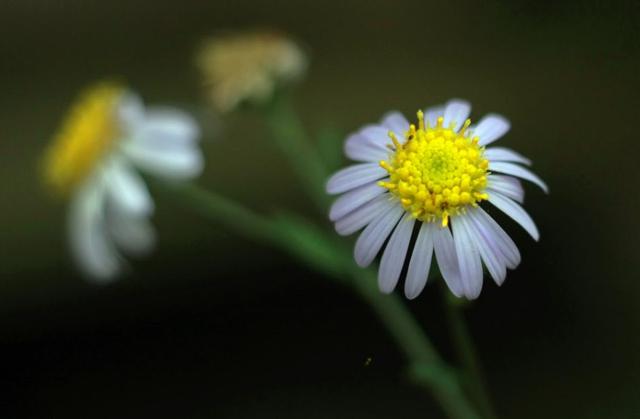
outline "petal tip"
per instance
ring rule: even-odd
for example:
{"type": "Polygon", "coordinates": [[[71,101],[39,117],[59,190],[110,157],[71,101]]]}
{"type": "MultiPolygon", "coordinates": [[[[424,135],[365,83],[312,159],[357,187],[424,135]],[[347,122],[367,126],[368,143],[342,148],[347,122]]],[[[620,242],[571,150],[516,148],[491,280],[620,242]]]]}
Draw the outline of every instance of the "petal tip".
{"type": "Polygon", "coordinates": [[[409,290],[405,289],[405,293],[404,291],[405,297],[409,300],[413,300],[417,298],[420,294],[422,292],[415,290],[409,290]]]}

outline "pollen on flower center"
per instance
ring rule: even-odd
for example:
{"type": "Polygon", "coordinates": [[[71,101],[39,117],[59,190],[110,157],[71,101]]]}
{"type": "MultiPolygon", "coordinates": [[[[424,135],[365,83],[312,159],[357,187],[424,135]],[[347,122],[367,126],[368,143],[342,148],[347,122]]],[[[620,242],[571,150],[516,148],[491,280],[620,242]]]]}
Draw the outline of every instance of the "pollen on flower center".
{"type": "Polygon", "coordinates": [[[121,86],[111,83],[100,83],[86,90],[76,101],[69,112],[46,154],[44,164],[44,175],[46,183],[59,193],[64,194],[69,192],[88,176],[104,154],[109,151],[119,136],[119,128],[115,113],[116,103],[122,96],[124,90],[121,86]]]}
{"type": "Polygon", "coordinates": [[[478,138],[469,136],[467,130],[471,120],[466,120],[461,130],[457,133],[452,126],[443,127],[443,117],[438,117],[436,127],[425,126],[423,113],[418,111],[419,128],[412,124],[405,134],[405,143],[400,143],[393,132],[389,132],[395,151],[388,161],[381,161],[380,165],[389,173],[390,179],[379,183],[399,199],[404,209],[423,222],[430,222],[441,220],[442,226],[446,226],[450,216],[460,214],[469,205],[476,206],[480,201],[489,199],[485,189],[487,184],[488,162],[483,156],[483,148],[478,145],[478,138]]]}

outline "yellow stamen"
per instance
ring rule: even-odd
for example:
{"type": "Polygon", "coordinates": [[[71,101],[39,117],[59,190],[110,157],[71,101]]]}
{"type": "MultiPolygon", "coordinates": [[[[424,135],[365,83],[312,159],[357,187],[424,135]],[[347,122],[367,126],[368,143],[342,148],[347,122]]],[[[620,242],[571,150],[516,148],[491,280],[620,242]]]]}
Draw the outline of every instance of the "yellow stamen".
{"type": "Polygon", "coordinates": [[[471,124],[471,120],[470,119],[466,119],[462,127],[459,132],[460,135],[465,135],[466,131],[470,125],[471,124]]]}
{"type": "Polygon", "coordinates": [[[394,171],[393,167],[387,162],[383,160],[382,159],[379,163],[380,166],[388,172],[390,172],[394,171]]]}
{"type": "Polygon", "coordinates": [[[394,147],[395,147],[396,150],[402,147],[395,134],[393,131],[389,131],[388,134],[388,135],[391,139],[394,147]]]}
{"type": "Polygon", "coordinates": [[[418,111],[418,128],[413,124],[405,135],[405,141],[403,145],[396,144],[397,140],[394,135],[389,134],[395,145],[395,151],[387,161],[380,161],[380,166],[389,173],[389,181],[378,183],[382,187],[388,189],[390,193],[399,199],[405,210],[423,222],[432,222],[439,220],[443,228],[448,226],[450,217],[462,214],[468,206],[477,206],[479,202],[489,199],[486,191],[488,168],[488,161],[483,156],[484,149],[478,145],[477,137],[470,138],[465,134],[472,121],[466,120],[459,132],[454,131],[453,126],[444,127],[444,118],[439,116],[435,127],[425,126],[423,113],[418,111]]]}
{"type": "Polygon", "coordinates": [[[82,93],[72,107],[46,153],[44,161],[44,174],[45,182],[58,193],[63,194],[69,193],[90,174],[105,153],[109,151],[118,137],[119,129],[115,113],[115,107],[123,92],[123,87],[113,83],[104,82],[93,86],[82,93]]]}

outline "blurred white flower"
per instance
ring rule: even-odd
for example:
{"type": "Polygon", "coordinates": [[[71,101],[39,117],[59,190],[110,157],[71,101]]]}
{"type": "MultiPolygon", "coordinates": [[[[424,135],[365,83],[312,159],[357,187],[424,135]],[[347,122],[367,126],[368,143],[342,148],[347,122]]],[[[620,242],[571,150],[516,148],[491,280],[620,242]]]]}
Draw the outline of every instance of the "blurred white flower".
{"type": "Polygon", "coordinates": [[[380,290],[388,294],[395,288],[406,261],[405,295],[411,299],[417,297],[425,286],[434,252],[440,271],[453,294],[471,299],[477,298],[481,292],[483,280],[482,262],[498,285],[504,281],[507,268],[514,269],[520,262],[521,256],[514,242],[480,205],[488,201],[522,226],[537,241],[539,237],[538,229],[531,218],[520,205],[524,198],[524,190],[518,178],[529,180],[547,191],[544,181],[519,164],[530,165],[530,160],[508,149],[497,147],[484,148],[503,136],[511,128],[509,123],[502,115],[488,114],[475,126],[470,126],[470,104],[461,100],[451,100],[445,105],[433,107],[418,113],[418,127],[411,125],[400,112],[390,112],[379,123],[366,126],[346,140],[345,151],[349,158],[362,162],[339,171],[328,180],[327,191],[331,194],[342,194],[331,207],[330,216],[339,234],[349,235],[364,227],[355,246],[355,260],[361,266],[368,266],[386,243],[381,260],[378,277],[380,290]],[[415,227],[417,236],[411,247],[415,227]]]}
{"type": "Polygon", "coordinates": [[[155,232],[149,221],[154,209],[154,203],[143,179],[137,170],[168,179],[181,180],[192,178],[201,173],[204,162],[198,143],[200,134],[198,125],[189,115],[172,108],[145,108],[137,95],[119,85],[105,82],[92,86],[82,93],[73,106],[45,156],[44,175],[46,183],[56,192],[71,199],[68,226],[72,254],[80,269],[90,279],[104,281],[115,278],[126,264],[122,254],[139,255],[151,251],[155,241],[155,232]]]}
{"type": "Polygon", "coordinates": [[[307,66],[307,58],[303,51],[294,41],[283,35],[272,31],[257,31],[233,34],[212,38],[206,41],[198,52],[196,62],[202,74],[205,86],[213,104],[219,111],[226,112],[232,110],[243,101],[258,103],[264,102],[270,98],[278,85],[288,83],[303,76],[307,66]]]}

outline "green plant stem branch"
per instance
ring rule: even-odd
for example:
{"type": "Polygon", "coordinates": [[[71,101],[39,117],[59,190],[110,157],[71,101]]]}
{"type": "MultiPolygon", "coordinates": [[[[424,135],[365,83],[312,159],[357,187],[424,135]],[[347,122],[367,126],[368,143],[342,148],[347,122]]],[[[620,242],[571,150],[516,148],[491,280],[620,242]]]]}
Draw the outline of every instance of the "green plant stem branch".
{"type": "Polygon", "coordinates": [[[206,217],[225,226],[249,239],[275,246],[333,278],[338,280],[353,279],[348,282],[364,300],[368,302],[406,356],[409,360],[411,377],[419,384],[430,391],[451,419],[480,419],[464,395],[457,375],[441,358],[410,312],[397,296],[382,294],[378,291],[375,272],[357,267],[352,260],[346,245],[332,237],[316,226],[290,214],[269,218],[259,215],[229,199],[207,191],[193,184],[158,184],[177,197],[177,201],[206,217]]]}
{"type": "Polygon", "coordinates": [[[455,370],[444,362],[414,317],[400,298],[396,295],[385,295],[380,292],[377,286],[376,275],[370,270],[364,270],[356,266],[352,270],[354,280],[353,285],[364,300],[368,302],[406,356],[410,363],[409,372],[412,380],[430,392],[450,418],[472,418],[479,419],[480,417],[466,398],[455,370]]]}
{"type": "Polygon", "coordinates": [[[478,362],[475,349],[464,319],[463,306],[449,291],[445,286],[441,284],[447,319],[457,353],[457,356],[463,367],[464,374],[463,379],[463,383],[468,393],[485,418],[489,419],[493,419],[497,418],[488,393],[486,390],[486,382],[482,373],[481,367],[478,362]]]}
{"type": "Polygon", "coordinates": [[[217,194],[206,191],[194,184],[184,183],[177,184],[154,181],[154,185],[171,193],[179,198],[177,202],[186,204],[191,209],[205,217],[211,218],[245,237],[260,242],[272,242],[277,232],[274,225],[264,218],[232,200],[217,194]]]}
{"type": "MultiPolygon", "coordinates": [[[[420,384],[429,388],[451,418],[474,418],[478,417],[464,397],[455,372],[445,365],[420,326],[401,300],[396,295],[386,296],[380,293],[376,284],[376,274],[370,269],[361,269],[349,258],[345,265],[349,275],[353,280],[352,285],[361,297],[368,302],[410,361],[412,378],[420,384]]],[[[303,126],[291,105],[289,96],[282,92],[262,109],[276,145],[289,161],[293,169],[303,182],[309,195],[321,210],[325,210],[331,202],[324,190],[324,185],[329,174],[318,150],[305,133],[303,126]]],[[[339,256],[350,255],[350,249],[344,249],[339,256]]],[[[333,249],[345,247],[340,243],[335,243],[333,249]]]]}
{"type": "Polygon", "coordinates": [[[292,166],[310,197],[323,212],[328,207],[330,200],[324,190],[324,186],[329,174],[324,166],[320,154],[308,136],[296,113],[292,108],[287,92],[278,92],[271,101],[262,108],[269,130],[274,142],[292,166]]]}

